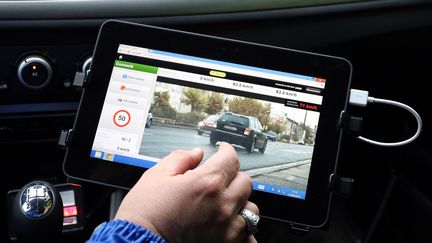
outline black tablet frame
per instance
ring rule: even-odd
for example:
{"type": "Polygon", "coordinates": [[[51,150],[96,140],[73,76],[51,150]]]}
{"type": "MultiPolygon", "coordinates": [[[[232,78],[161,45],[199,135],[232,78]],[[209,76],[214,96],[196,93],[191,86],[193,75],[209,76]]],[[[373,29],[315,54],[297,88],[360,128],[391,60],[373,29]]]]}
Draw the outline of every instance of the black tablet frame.
{"type": "Polygon", "coordinates": [[[64,173],[68,176],[74,178],[122,188],[131,188],[146,169],[123,164],[110,162],[89,157],[91,150],[117,52],[119,44],[124,44],[235,63],[315,77],[322,77],[326,79],[326,85],[323,95],[320,117],[305,199],[304,200],[262,192],[254,191],[250,199],[259,205],[262,215],[267,217],[312,227],[319,227],[326,223],[331,197],[331,193],[328,189],[329,176],[335,171],[342,132],[336,128],[341,111],[345,110],[347,102],[352,69],[350,62],[345,59],[341,58],[282,48],[250,43],[162,28],[111,20],[104,23],[100,29],[93,57],[91,74],[85,87],[73,129],[72,138],[67,150],[63,167],[64,173]]]}

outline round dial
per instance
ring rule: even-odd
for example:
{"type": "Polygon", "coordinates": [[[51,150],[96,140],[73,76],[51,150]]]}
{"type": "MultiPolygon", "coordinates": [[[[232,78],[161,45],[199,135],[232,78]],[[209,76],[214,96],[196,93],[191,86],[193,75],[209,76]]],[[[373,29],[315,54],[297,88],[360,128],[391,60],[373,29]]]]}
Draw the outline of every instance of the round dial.
{"type": "Polygon", "coordinates": [[[28,56],[19,63],[17,72],[19,81],[26,87],[32,89],[41,89],[48,85],[52,78],[52,72],[53,74],[52,68],[48,61],[44,57],[38,56],[28,56]]]}

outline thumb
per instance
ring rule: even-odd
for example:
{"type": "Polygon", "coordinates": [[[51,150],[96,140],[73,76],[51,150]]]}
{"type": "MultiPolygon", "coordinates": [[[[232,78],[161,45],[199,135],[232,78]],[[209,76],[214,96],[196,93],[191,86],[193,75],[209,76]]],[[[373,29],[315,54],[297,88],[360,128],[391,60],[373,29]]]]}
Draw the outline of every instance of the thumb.
{"type": "Polygon", "coordinates": [[[158,170],[163,172],[165,174],[172,176],[183,174],[187,171],[193,169],[197,167],[201,161],[203,157],[203,152],[201,148],[196,148],[192,150],[177,150],[172,152],[161,160],[154,168],[154,170],[158,170]]]}

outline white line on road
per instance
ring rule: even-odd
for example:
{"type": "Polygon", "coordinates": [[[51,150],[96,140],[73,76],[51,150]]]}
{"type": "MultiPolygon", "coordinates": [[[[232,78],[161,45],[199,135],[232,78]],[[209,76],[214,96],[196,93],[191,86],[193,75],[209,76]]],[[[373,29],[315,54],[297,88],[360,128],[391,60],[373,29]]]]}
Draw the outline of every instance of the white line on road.
{"type": "Polygon", "coordinates": [[[248,170],[243,171],[246,172],[250,177],[254,177],[258,175],[265,174],[294,167],[300,166],[301,165],[310,164],[311,160],[301,160],[303,161],[299,161],[291,163],[280,165],[266,167],[248,170]]]}

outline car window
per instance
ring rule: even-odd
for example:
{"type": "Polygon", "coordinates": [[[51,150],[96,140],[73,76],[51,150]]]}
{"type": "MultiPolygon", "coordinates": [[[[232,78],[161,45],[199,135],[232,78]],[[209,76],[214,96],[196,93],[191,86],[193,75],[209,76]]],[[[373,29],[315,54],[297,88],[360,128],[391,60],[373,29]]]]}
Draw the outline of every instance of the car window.
{"type": "Polygon", "coordinates": [[[224,114],[221,118],[222,121],[231,122],[237,124],[239,124],[245,126],[249,126],[249,120],[248,118],[236,115],[228,114],[224,114]]]}
{"type": "Polygon", "coordinates": [[[260,122],[258,121],[260,120],[256,120],[257,124],[257,129],[262,130],[262,127],[260,122]]]}
{"type": "Polygon", "coordinates": [[[212,115],[207,118],[207,119],[212,121],[216,121],[219,117],[218,115],[212,115]]]}
{"type": "Polygon", "coordinates": [[[250,125],[249,127],[254,128],[255,128],[255,121],[253,119],[249,119],[250,125]]]}

